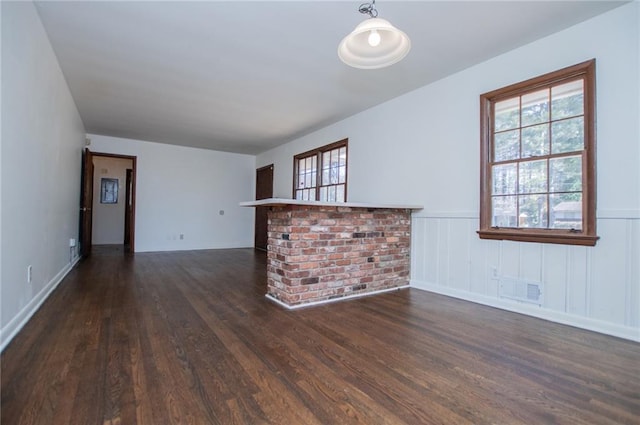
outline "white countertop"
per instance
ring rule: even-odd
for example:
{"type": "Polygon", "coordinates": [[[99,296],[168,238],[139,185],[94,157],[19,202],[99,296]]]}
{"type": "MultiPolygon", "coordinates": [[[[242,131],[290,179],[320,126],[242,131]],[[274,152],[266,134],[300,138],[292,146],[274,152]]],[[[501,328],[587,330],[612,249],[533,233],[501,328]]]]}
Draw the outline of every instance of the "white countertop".
{"type": "Polygon", "coordinates": [[[420,210],[425,207],[418,205],[392,204],[362,203],[360,202],[330,202],[308,201],[279,198],[269,198],[260,200],[240,202],[239,206],[246,207],[268,206],[277,207],[282,207],[290,205],[313,206],[324,207],[322,206],[337,207],[372,208],[381,209],[403,209],[420,210]]]}

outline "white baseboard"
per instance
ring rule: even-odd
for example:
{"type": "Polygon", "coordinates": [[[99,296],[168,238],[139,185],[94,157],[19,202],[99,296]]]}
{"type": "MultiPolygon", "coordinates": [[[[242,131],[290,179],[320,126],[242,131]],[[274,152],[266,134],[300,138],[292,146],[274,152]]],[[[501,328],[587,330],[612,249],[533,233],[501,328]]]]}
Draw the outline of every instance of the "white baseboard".
{"type": "Polygon", "coordinates": [[[640,342],[640,329],[611,323],[581,316],[578,316],[566,313],[504,299],[500,299],[442,286],[423,281],[411,280],[410,285],[413,288],[448,296],[517,313],[523,314],[558,323],[572,326],[630,340],[640,342]]]}
{"type": "Polygon", "coordinates": [[[329,299],[293,305],[289,305],[274,297],[269,294],[266,294],[265,297],[271,301],[289,310],[293,310],[325,304],[363,297],[404,289],[410,287],[410,285],[405,285],[396,287],[361,293],[350,295],[329,299]]]}
{"type": "Polygon", "coordinates": [[[80,260],[78,255],[73,261],[69,263],[48,282],[42,290],[38,292],[20,312],[8,323],[0,330],[0,352],[4,351],[10,342],[30,319],[59,284],[80,260]]]}

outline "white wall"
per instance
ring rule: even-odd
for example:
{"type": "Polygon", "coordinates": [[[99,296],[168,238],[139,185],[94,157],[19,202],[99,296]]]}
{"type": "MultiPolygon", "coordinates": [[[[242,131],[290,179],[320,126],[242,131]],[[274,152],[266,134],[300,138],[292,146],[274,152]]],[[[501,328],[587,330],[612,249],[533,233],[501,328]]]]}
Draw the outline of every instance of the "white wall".
{"type": "Polygon", "coordinates": [[[135,252],[246,247],[253,246],[254,218],[253,208],[240,208],[238,202],[255,199],[255,156],[236,154],[97,135],[89,135],[91,142],[90,149],[95,152],[137,156],[136,212],[135,217],[135,252]]]}
{"type": "Polygon", "coordinates": [[[2,2],[2,86],[1,207],[2,257],[0,291],[1,305],[0,348],[4,347],[68,271],[75,260],[74,253],[69,246],[69,238],[78,238],[78,228],[81,152],[84,141],[84,127],[49,42],[33,4],[29,2],[2,2]],[[32,265],[32,283],[27,283],[27,268],[32,265]]]}
{"type": "Polygon", "coordinates": [[[349,141],[348,195],[351,201],[423,204],[426,208],[413,217],[412,286],[629,338],[640,340],[640,202],[639,55],[639,3],[635,2],[458,73],[258,156],[256,167],[275,163],[274,196],[291,198],[292,155],[348,137],[349,141]],[[477,235],[479,196],[479,94],[587,60],[597,59],[597,101],[598,233],[601,239],[594,248],[480,240],[477,235]],[[545,284],[545,302],[541,308],[498,298],[497,281],[491,273],[495,266],[499,275],[541,281],[545,284]]]}
{"type": "Polygon", "coordinates": [[[126,197],[126,169],[133,169],[133,161],[130,159],[94,156],[93,159],[94,168],[92,220],[92,245],[115,244],[124,244],[125,211],[126,197]],[[117,202],[113,204],[107,203],[101,203],[101,182],[102,178],[118,179],[118,193],[117,202]]]}

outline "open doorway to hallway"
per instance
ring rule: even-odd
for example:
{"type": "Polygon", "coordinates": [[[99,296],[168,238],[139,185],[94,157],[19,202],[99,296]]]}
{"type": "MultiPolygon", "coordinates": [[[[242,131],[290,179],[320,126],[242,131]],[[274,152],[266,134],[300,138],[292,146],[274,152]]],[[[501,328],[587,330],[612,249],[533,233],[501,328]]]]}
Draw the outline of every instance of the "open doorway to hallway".
{"type": "Polygon", "coordinates": [[[129,158],[93,155],[94,170],[93,195],[92,246],[109,246],[113,249],[119,249],[123,251],[130,249],[130,237],[126,232],[128,213],[127,209],[131,204],[130,195],[131,175],[133,167],[133,160],[129,158]]]}
{"type": "Polygon", "coordinates": [[[83,174],[81,216],[81,248],[83,257],[89,256],[93,247],[112,252],[133,252],[135,248],[134,242],[135,236],[135,191],[136,157],[92,152],[86,149],[83,160],[83,174]]]}

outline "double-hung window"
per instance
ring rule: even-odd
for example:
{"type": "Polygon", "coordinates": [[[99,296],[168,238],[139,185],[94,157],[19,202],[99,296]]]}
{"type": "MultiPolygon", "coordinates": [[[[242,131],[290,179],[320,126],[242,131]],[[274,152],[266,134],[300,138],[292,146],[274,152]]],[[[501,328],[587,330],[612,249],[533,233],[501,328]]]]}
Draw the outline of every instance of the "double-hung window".
{"type": "Polygon", "coordinates": [[[347,196],[347,154],[348,138],[338,142],[294,156],[294,180],[293,197],[298,200],[312,200],[328,202],[346,202],[347,196]]]}
{"type": "Polygon", "coordinates": [[[595,123],[595,60],[583,63],[481,95],[481,200],[479,237],[487,239],[500,239],[580,245],[595,245],[597,239],[595,214],[596,210],[595,123]]]}

